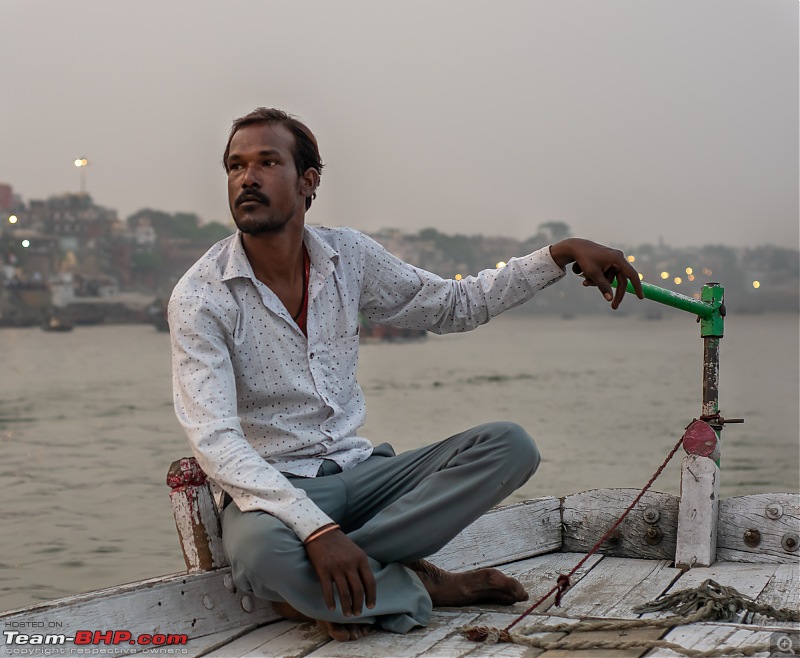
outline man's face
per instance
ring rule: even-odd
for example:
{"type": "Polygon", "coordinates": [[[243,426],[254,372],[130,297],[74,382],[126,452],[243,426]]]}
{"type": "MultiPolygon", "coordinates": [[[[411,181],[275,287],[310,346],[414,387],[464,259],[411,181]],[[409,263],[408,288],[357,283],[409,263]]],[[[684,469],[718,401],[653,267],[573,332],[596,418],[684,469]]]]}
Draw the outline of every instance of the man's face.
{"type": "Polygon", "coordinates": [[[293,156],[295,141],[293,134],[283,124],[257,124],[240,128],[232,137],[227,163],[229,204],[235,224],[244,233],[252,235],[280,232],[294,217],[299,217],[301,222],[304,216],[307,181],[298,176],[293,156]]]}

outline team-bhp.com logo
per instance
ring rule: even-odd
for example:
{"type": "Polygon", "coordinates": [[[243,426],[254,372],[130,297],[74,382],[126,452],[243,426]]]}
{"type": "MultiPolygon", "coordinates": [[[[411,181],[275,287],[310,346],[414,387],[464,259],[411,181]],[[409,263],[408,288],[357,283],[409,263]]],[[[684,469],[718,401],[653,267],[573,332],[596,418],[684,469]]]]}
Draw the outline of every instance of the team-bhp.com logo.
{"type": "Polygon", "coordinates": [[[770,658],[788,658],[800,655],[800,633],[793,631],[787,632],[779,632],[773,633],[770,637],[770,658]]]}
{"type": "Polygon", "coordinates": [[[79,630],[72,636],[61,634],[24,633],[12,630],[4,630],[3,634],[7,649],[12,647],[45,646],[56,646],[71,643],[77,646],[96,646],[100,645],[119,646],[160,647],[180,645],[185,645],[188,641],[188,636],[184,634],[141,634],[134,636],[130,631],[124,630],[95,631],[87,630],[79,630]]]}

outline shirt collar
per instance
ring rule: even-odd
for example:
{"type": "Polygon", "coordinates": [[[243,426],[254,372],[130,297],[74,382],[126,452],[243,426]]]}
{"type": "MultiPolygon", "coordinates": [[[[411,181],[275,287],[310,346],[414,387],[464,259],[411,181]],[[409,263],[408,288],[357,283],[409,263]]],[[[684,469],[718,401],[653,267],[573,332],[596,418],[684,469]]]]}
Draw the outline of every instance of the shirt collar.
{"type": "MultiPolygon", "coordinates": [[[[339,258],[339,254],[332,246],[325,242],[313,227],[304,226],[304,242],[309,254],[310,261],[312,268],[317,274],[319,279],[323,280],[332,273],[339,258]]],[[[242,231],[237,231],[230,244],[230,248],[222,272],[222,281],[238,278],[248,278],[255,281],[255,276],[242,244],[242,231]]]]}

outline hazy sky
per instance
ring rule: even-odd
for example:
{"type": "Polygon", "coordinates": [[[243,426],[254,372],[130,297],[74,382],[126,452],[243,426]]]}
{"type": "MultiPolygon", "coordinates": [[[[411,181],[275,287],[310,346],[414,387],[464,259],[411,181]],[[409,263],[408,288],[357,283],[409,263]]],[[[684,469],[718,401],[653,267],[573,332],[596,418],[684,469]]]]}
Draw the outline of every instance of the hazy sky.
{"type": "Polygon", "coordinates": [[[798,0],[557,0],[348,1],[68,0],[0,0],[0,178],[28,200],[80,189],[75,157],[89,158],[88,189],[98,203],[118,210],[122,218],[143,207],[195,212],[205,220],[229,221],[221,155],[232,119],[260,105],[280,107],[301,116],[317,134],[326,166],[318,198],[307,218],[310,222],[371,230],[386,227],[529,237],[543,221],[565,221],[577,235],[628,246],[663,239],[674,246],[718,242],[736,245],[777,243],[798,248],[798,0]]]}

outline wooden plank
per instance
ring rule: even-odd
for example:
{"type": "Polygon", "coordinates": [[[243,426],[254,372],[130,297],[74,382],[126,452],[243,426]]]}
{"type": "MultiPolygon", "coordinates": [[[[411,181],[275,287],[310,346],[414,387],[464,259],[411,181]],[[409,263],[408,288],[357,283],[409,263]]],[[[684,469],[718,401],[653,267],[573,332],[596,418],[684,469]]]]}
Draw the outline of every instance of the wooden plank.
{"type": "Polygon", "coordinates": [[[744,562],[774,562],[781,563],[800,562],[800,494],[777,493],[743,496],[726,499],[720,502],[719,514],[717,559],[744,562]],[[793,545],[793,550],[787,550],[793,545]]]}
{"type": "MultiPolygon", "coordinates": [[[[674,560],[677,532],[678,500],[674,495],[648,491],[600,550],[609,556],[674,560]]],[[[640,491],[633,489],[600,489],[567,496],[562,501],[563,527],[563,551],[586,552],[602,537],[633,501],[640,491]]]]}
{"type": "MultiPolygon", "coordinates": [[[[685,648],[699,651],[723,648],[740,649],[747,648],[764,649],[753,655],[764,658],[770,656],[770,644],[772,632],[764,631],[753,631],[723,624],[702,623],[678,627],[670,631],[663,639],[675,643],[685,648]]],[[[680,654],[667,649],[656,649],[644,654],[648,658],[683,658],[685,654],[680,654]]]]}
{"type": "Polygon", "coordinates": [[[315,623],[282,620],[278,622],[264,626],[220,648],[216,651],[207,655],[216,658],[244,658],[264,657],[275,658],[301,658],[332,642],[327,634],[320,630],[315,623]]]}
{"type": "Polygon", "coordinates": [[[428,559],[438,566],[450,570],[497,565],[557,550],[561,547],[561,519],[559,498],[546,497],[491,510],[466,528],[442,549],[428,559]]]}
{"type": "Polygon", "coordinates": [[[309,658],[365,658],[386,657],[399,658],[425,656],[430,648],[443,639],[458,632],[461,627],[472,623],[477,616],[477,613],[451,612],[434,610],[428,627],[415,629],[406,634],[402,635],[379,631],[370,634],[353,642],[340,643],[330,642],[315,652],[308,654],[309,658]]]}
{"type": "Polygon", "coordinates": [[[639,618],[638,614],[632,610],[638,606],[652,601],[669,588],[674,581],[681,575],[681,571],[671,567],[669,562],[665,560],[657,561],[607,557],[566,593],[559,613],[574,617],[639,618]]]}
{"type": "MultiPolygon", "coordinates": [[[[58,632],[72,637],[78,630],[125,629],[135,636],[141,634],[188,634],[190,647],[194,640],[215,633],[280,619],[269,603],[241,592],[233,585],[229,568],[214,571],[162,577],[70,597],[13,611],[0,615],[0,626],[11,627],[13,623],[24,622],[29,625],[42,622],[47,629],[51,623],[61,623],[58,632]]],[[[0,647],[6,641],[0,633],[0,647]]],[[[70,644],[65,649],[74,647],[70,644]]]]}
{"type": "Polygon", "coordinates": [[[719,467],[708,457],[690,454],[683,459],[681,471],[681,496],[679,505],[677,541],[675,556],[675,566],[681,568],[707,567],[716,560],[720,476],[719,467]]]}
{"type": "MultiPolygon", "coordinates": [[[[556,584],[557,578],[561,573],[567,573],[586,555],[578,553],[553,553],[515,562],[498,567],[503,573],[518,579],[529,594],[529,599],[511,606],[505,606],[484,604],[477,606],[470,606],[469,610],[519,615],[551,589],[556,584]]],[[[573,586],[577,583],[597,564],[604,558],[600,555],[593,555],[578,571],[571,579],[573,586]]],[[[540,613],[549,610],[553,604],[555,597],[551,597],[536,610],[540,613]]]]}
{"type": "MultiPolygon", "coordinates": [[[[796,564],[783,564],[778,567],[767,585],[758,596],[757,602],[763,604],[770,605],[778,609],[785,608],[792,610],[800,610],[800,565],[796,564]]],[[[762,615],[754,615],[752,622],[755,625],[780,626],[797,628],[797,623],[787,622],[781,622],[762,615]]],[[[800,651],[800,645],[796,648],[800,651]]]]}
{"type": "Polygon", "coordinates": [[[257,624],[234,629],[217,632],[194,639],[186,646],[187,653],[181,655],[191,658],[199,658],[207,655],[245,635],[259,628],[257,624]]]}

